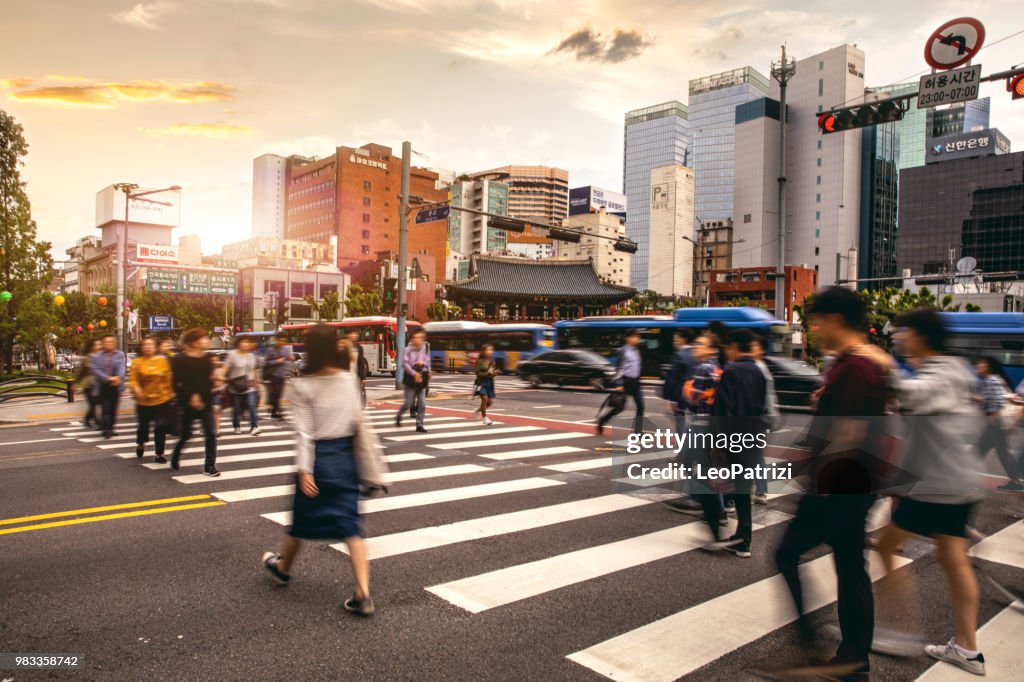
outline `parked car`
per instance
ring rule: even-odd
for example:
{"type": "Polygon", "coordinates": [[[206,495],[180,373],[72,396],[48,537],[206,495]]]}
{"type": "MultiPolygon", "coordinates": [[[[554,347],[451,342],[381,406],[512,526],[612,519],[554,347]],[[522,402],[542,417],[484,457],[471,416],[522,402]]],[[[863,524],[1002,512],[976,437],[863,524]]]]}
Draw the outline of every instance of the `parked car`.
{"type": "Polygon", "coordinates": [[[807,363],[786,357],[772,356],[766,356],[765,361],[773,377],[779,405],[783,407],[809,407],[811,394],[823,385],[823,379],[817,368],[807,363]]]}
{"type": "Polygon", "coordinates": [[[609,383],[615,372],[614,368],[605,358],[594,352],[582,350],[557,350],[538,354],[528,360],[518,362],[517,370],[521,378],[536,388],[546,383],[561,385],[587,385],[600,390],[608,387],[609,383]]]}

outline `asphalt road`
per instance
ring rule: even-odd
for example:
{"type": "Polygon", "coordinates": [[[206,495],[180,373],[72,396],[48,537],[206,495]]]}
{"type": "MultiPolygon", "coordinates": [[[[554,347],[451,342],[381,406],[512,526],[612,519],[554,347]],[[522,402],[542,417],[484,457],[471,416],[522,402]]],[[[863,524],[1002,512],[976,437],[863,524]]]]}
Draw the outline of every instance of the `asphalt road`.
{"type": "MultiPolygon", "coordinates": [[[[179,473],[134,458],[131,428],[120,427],[120,438],[104,442],[69,420],[0,429],[0,652],[81,654],[86,660],[74,679],[355,679],[554,680],[647,679],[738,680],[750,668],[796,661],[795,630],[771,555],[797,499],[782,492],[756,511],[753,559],[709,554],[694,548],[707,533],[700,521],[665,510],[658,491],[624,494],[612,456],[621,452],[623,429],[598,438],[591,424],[603,396],[587,389],[535,390],[502,376],[490,428],[473,421],[469,376],[436,377],[425,436],[415,436],[410,419],[396,431],[392,405],[371,407],[397,479],[388,496],[367,503],[376,615],[367,621],[345,613],[339,606],[353,588],[346,556],[328,544],[306,545],[287,588],[274,586],[257,562],[263,550],[276,550],[288,522],[291,440],[287,424],[265,421],[262,436],[228,436],[220,442],[220,480],[200,477],[201,441],[192,442],[179,473]]],[[[978,567],[1008,587],[1024,593],[1024,499],[994,494],[983,504],[976,526],[990,537],[979,545],[978,567]]],[[[982,580],[981,631],[991,679],[1015,679],[1024,660],[1018,646],[1024,614],[1009,608],[1006,598],[982,580]]],[[[913,542],[905,550],[908,571],[918,580],[921,629],[931,642],[946,641],[953,629],[944,580],[927,542],[913,542]]],[[[933,668],[927,657],[874,657],[874,680],[911,680],[933,668]]],[[[824,626],[836,620],[830,562],[823,548],[808,556],[808,569],[824,586],[815,620],[824,626]]],[[[772,441],[777,455],[800,438],[808,416],[792,414],[772,441]]],[[[64,679],[68,671],[1,671],[0,680],[64,679]]],[[[650,427],[671,425],[651,386],[650,427]]],[[[962,679],[948,666],[930,672],[930,680],[962,679]]],[[[889,611],[895,625],[911,628],[910,611],[889,611]]],[[[371,379],[371,386],[388,387],[391,379],[371,379]]],[[[632,415],[628,408],[617,426],[625,426],[632,415]]]]}

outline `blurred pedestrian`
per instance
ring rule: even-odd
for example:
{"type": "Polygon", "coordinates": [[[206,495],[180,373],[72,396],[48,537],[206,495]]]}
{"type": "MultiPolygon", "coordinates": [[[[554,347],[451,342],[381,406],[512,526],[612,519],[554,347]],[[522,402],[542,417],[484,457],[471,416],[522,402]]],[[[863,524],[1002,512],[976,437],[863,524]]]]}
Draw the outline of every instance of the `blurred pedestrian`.
{"type": "Polygon", "coordinates": [[[985,428],[978,445],[978,455],[984,459],[990,450],[995,449],[1000,462],[1009,480],[996,489],[1005,492],[1023,492],[1021,464],[1010,452],[1006,431],[1001,414],[1006,405],[1009,389],[1002,376],[1002,367],[994,358],[982,356],[976,359],[975,367],[979,380],[979,390],[981,403],[985,418],[985,428]]]}
{"type": "Polygon", "coordinates": [[[396,415],[395,422],[396,426],[401,426],[402,415],[413,405],[413,401],[417,401],[416,406],[416,432],[426,433],[424,422],[426,407],[426,394],[429,386],[430,368],[430,359],[426,344],[426,332],[418,328],[412,331],[409,343],[404,350],[402,364],[403,373],[404,399],[403,404],[396,415]]]}
{"type": "Polygon", "coordinates": [[[168,338],[159,339],[157,353],[162,356],[170,358],[174,355],[173,348],[173,342],[168,338]]]}
{"type": "Polygon", "coordinates": [[[177,417],[171,413],[174,394],[170,362],[167,357],[156,354],[156,342],[151,338],[147,338],[142,341],[139,354],[132,362],[129,375],[129,384],[135,399],[137,420],[136,443],[136,457],[140,458],[144,456],[145,444],[149,441],[150,423],[154,427],[155,459],[157,463],[167,462],[164,456],[166,437],[170,421],[177,417]]]}
{"type": "MultiPolygon", "coordinates": [[[[752,344],[752,355],[766,382],[764,413],[764,418],[768,429],[773,431],[777,429],[780,415],[775,387],[774,378],[769,367],[764,359],[766,352],[766,342],[763,337],[755,335],[752,344]]],[[[766,505],[768,501],[767,496],[767,475],[757,477],[755,481],[755,491],[752,499],[757,504],[766,505]]],[[[766,472],[766,463],[764,457],[764,449],[760,449],[758,465],[766,472]]]]}
{"type": "Polygon", "coordinates": [[[291,350],[287,345],[287,336],[283,333],[278,333],[275,338],[275,344],[266,349],[263,359],[264,365],[263,373],[268,385],[268,400],[271,410],[271,418],[283,421],[284,417],[281,411],[281,402],[285,387],[285,383],[292,373],[292,365],[295,358],[291,350]]]}
{"type": "MultiPolygon", "coordinates": [[[[642,358],[639,347],[641,336],[639,331],[635,329],[628,329],[624,336],[625,344],[618,349],[616,359],[616,371],[612,380],[616,385],[615,391],[622,392],[633,400],[636,410],[633,425],[633,432],[638,433],[642,432],[645,405],[640,380],[642,373],[642,358]]],[[[599,435],[603,433],[604,425],[624,410],[624,400],[612,403],[609,410],[600,416],[595,429],[599,435]]]]}
{"type": "Polygon", "coordinates": [[[359,388],[356,375],[348,370],[350,349],[346,341],[340,352],[334,330],[326,325],[316,325],[305,335],[306,361],[301,377],[292,381],[291,413],[298,440],[296,455],[297,474],[293,505],[293,521],[280,553],[265,552],[260,562],[279,584],[288,585],[294,560],[304,540],[341,540],[346,543],[355,581],[354,595],[343,603],[343,608],[358,615],[369,616],[375,612],[370,590],[370,567],[364,537],[365,533],[358,505],[361,486],[369,495],[379,489],[385,490],[387,470],[378,440],[359,403],[359,388]]]}
{"type": "MultiPolygon", "coordinates": [[[[906,422],[903,459],[900,466],[909,481],[896,489],[900,496],[890,524],[884,529],[874,547],[879,551],[889,575],[896,571],[895,552],[914,535],[932,538],[936,544],[936,557],[945,574],[951,598],[955,623],[955,635],[945,644],[924,646],[927,654],[978,675],[985,675],[985,660],[977,645],[978,586],[969,555],[969,524],[983,495],[976,467],[974,445],[980,413],[972,395],[975,379],[966,360],[945,353],[947,332],[940,313],[933,309],[912,310],[896,319],[899,347],[915,374],[903,373],[891,357],[879,350],[873,352],[881,363],[888,361],[893,386],[906,422]]],[[[892,575],[881,585],[879,596],[894,615],[905,616],[907,609],[916,609],[917,600],[907,587],[914,574],[903,570],[898,576],[892,575]]],[[[901,641],[908,638],[876,634],[876,648],[881,640],[901,641]]]]}
{"type": "Polygon", "coordinates": [[[675,330],[673,337],[674,352],[672,358],[672,364],[665,378],[662,389],[662,398],[667,401],[668,407],[674,418],[676,433],[683,433],[686,429],[686,402],[683,396],[683,385],[692,376],[697,364],[690,346],[693,340],[693,331],[687,328],[675,330]]]}
{"type": "Polygon", "coordinates": [[[78,369],[74,382],[85,398],[87,403],[86,410],[82,423],[88,428],[99,428],[99,420],[97,412],[99,403],[98,398],[94,393],[93,388],[95,377],[91,369],[92,357],[99,349],[101,343],[96,339],[87,339],[83,347],[78,369]]]}
{"type": "Polygon", "coordinates": [[[215,435],[219,438],[221,434],[221,421],[226,390],[224,378],[224,364],[222,360],[222,356],[216,353],[210,353],[213,369],[211,402],[212,402],[215,430],[215,435]]]}
{"type": "Polygon", "coordinates": [[[350,346],[352,356],[351,361],[352,371],[354,372],[359,383],[362,404],[365,408],[366,400],[366,381],[370,372],[369,363],[365,356],[365,352],[362,346],[359,342],[359,332],[356,330],[351,330],[345,336],[350,346]]]}
{"type": "Polygon", "coordinates": [[[248,412],[250,431],[250,435],[257,436],[261,433],[258,423],[257,409],[259,398],[258,377],[259,357],[253,352],[254,342],[250,337],[237,336],[235,349],[229,352],[224,365],[225,381],[232,400],[232,422],[235,435],[241,434],[241,417],[243,410],[248,412]]]}
{"type": "Polygon", "coordinates": [[[214,365],[212,356],[207,352],[211,341],[203,328],[194,328],[185,332],[181,340],[182,351],[172,359],[172,373],[175,390],[182,416],[181,435],[173,451],[170,465],[173,470],[179,470],[181,453],[185,443],[191,438],[193,425],[196,420],[200,421],[203,430],[205,450],[204,473],[214,478],[221,474],[216,467],[217,441],[213,410],[214,365]]]}
{"type": "Polygon", "coordinates": [[[111,334],[103,336],[100,350],[92,356],[91,369],[94,376],[93,393],[99,404],[101,413],[101,422],[100,427],[104,438],[108,439],[116,435],[115,430],[117,412],[121,394],[125,387],[126,361],[125,354],[117,348],[117,338],[111,334]]]}
{"type": "Polygon", "coordinates": [[[811,323],[824,350],[836,353],[836,358],[825,377],[808,437],[813,449],[808,464],[808,492],[799,500],[794,518],[787,527],[776,553],[776,563],[786,582],[796,608],[801,637],[805,643],[813,643],[817,637],[805,611],[803,588],[798,568],[802,556],[822,543],[832,547],[838,586],[838,608],[841,642],[835,655],[826,666],[814,667],[808,672],[846,680],[867,680],[870,676],[869,655],[874,627],[874,602],[870,577],[866,571],[864,554],[867,514],[876,498],[881,419],[885,412],[887,398],[886,373],[877,364],[855,352],[862,342],[865,325],[865,305],[858,293],[835,285],[817,293],[810,311],[811,323]]]}
{"type": "Polygon", "coordinates": [[[474,392],[480,399],[480,405],[478,409],[481,415],[483,425],[489,425],[493,423],[487,415],[487,409],[492,405],[495,398],[495,377],[498,372],[494,359],[494,346],[488,343],[483,345],[475,365],[475,381],[474,392]]]}

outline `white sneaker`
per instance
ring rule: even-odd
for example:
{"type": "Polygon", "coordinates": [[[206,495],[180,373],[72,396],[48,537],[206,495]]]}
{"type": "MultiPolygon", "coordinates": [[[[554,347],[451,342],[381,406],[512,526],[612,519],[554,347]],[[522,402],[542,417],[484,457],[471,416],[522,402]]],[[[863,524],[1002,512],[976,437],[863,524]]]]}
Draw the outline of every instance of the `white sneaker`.
{"type": "Polygon", "coordinates": [[[253,436],[257,436],[261,434],[261,430],[258,426],[251,428],[250,435],[253,436]]]}
{"type": "Polygon", "coordinates": [[[956,644],[954,636],[947,644],[941,645],[925,645],[925,652],[930,656],[938,660],[948,662],[961,668],[973,674],[981,676],[985,675],[985,663],[983,655],[979,652],[974,658],[968,658],[962,654],[956,644]]]}
{"type": "Polygon", "coordinates": [[[754,504],[763,505],[768,505],[768,499],[766,493],[754,493],[752,496],[752,500],[754,504]]]}
{"type": "Polygon", "coordinates": [[[238,435],[241,434],[241,430],[240,427],[235,427],[233,430],[234,435],[238,435]]]}
{"type": "Polygon", "coordinates": [[[493,424],[493,421],[489,418],[484,418],[482,421],[482,425],[488,426],[489,425],[493,424]]]}

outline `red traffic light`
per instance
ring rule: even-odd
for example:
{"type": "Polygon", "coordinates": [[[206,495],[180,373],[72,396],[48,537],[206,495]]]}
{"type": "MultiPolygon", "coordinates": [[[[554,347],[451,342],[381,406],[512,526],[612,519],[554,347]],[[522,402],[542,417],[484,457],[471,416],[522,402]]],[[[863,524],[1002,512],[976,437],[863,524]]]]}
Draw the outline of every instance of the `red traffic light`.
{"type": "Polygon", "coordinates": [[[818,125],[819,129],[823,134],[834,132],[835,128],[835,116],[830,113],[824,113],[818,117],[818,125]]]}
{"type": "Polygon", "coordinates": [[[1019,74],[1008,81],[1008,89],[1011,93],[1013,99],[1019,99],[1024,98],[1024,74],[1019,74]]]}

